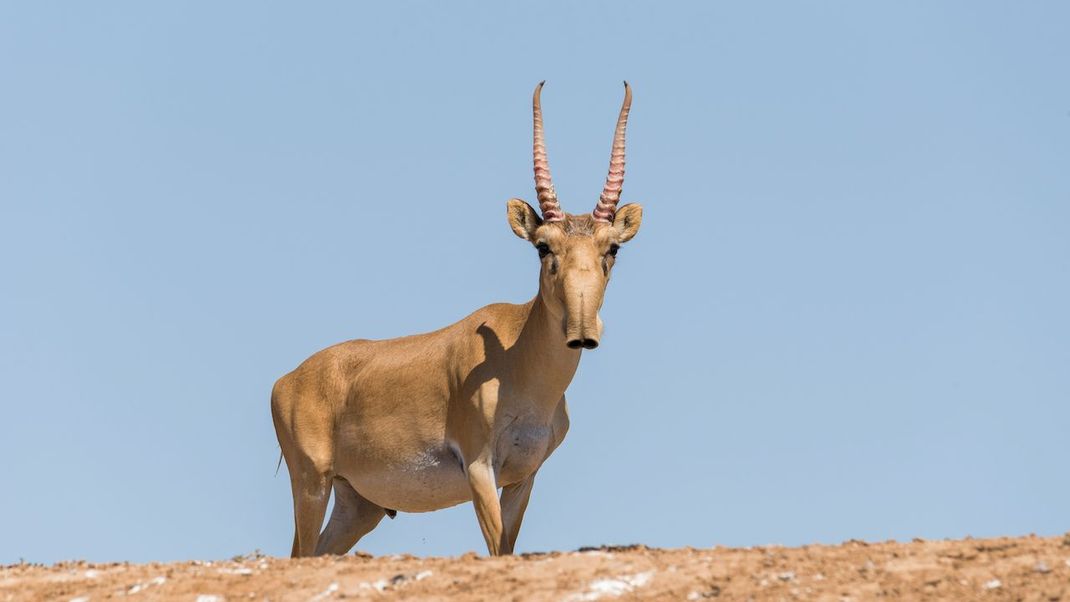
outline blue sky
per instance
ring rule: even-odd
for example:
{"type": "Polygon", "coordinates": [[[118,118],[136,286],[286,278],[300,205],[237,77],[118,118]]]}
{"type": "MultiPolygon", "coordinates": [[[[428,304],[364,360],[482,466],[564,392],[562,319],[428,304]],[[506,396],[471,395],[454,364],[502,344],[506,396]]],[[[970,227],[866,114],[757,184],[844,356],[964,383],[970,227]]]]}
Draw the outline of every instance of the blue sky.
{"type": "MultiPolygon", "coordinates": [[[[1070,11],[1063,3],[499,3],[317,4],[298,7],[257,3],[33,3],[0,6],[0,561],[213,559],[254,550],[287,555],[293,534],[286,470],[274,475],[278,451],[267,405],[272,382],[319,348],[350,338],[385,338],[439,328],[490,302],[526,302],[537,289],[537,255],[506,226],[504,202],[515,195],[532,201],[530,93],[542,78],[548,147],[557,191],[570,212],[592,209],[605,174],[623,78],[635,87],[623,199],[645,204],[643,230],[621,252],[602,315],[607,327],[599,350],[585,355],[569,393],[573,428],[540,473],[518,545],[522,552],[634,541],[656,546],[752,545],[1065,532],[1070,501],[1070,168],[1070,11]]],[[[453,554],[484,549],[472,509],[468,506],[386,521],[357,547],[375,553],[453,554]]]]}

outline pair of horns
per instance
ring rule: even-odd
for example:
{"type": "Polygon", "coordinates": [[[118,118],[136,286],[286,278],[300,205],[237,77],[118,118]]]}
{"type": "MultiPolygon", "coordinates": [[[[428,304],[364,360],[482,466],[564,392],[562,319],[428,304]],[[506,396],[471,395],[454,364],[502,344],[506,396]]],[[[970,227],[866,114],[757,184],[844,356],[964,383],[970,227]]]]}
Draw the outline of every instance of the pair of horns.
{"type": "MultiPolygon", "coordinates": [[[[628,83],[624,81],[625,95],[618,119],[613,141],[609,169],[604,188],[592,213],[595,220],[609,223],[613,221],[623,184],[625,163],[625,133],[632,95],[628,83]]],[[[541,212],[545,221],[562,221],[565,216],[554,190],[545,145],[540,97],[542,88],[545,82],[540,82],[534,90],[533,100],[534,134],[533,152],[535,184],[541,212]]]]}

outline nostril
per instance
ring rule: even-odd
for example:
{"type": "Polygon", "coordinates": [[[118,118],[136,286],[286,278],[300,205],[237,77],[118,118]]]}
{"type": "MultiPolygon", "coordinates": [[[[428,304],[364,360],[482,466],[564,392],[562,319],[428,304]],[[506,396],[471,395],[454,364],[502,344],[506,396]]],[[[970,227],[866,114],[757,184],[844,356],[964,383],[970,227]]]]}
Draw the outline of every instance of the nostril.
{"type": "Polygon", "coordinates": [[[584,339],[582,342],[582,346],[586,349],[594,349],[598,347],[599,343],[597,340],[591,339],[584,339]]]}
{"type": "Polygon", "coordinates": [[[584,345],[582,340],[576,339],[570,340],[565,344],[572,349],[577,349],[584,345]]]}

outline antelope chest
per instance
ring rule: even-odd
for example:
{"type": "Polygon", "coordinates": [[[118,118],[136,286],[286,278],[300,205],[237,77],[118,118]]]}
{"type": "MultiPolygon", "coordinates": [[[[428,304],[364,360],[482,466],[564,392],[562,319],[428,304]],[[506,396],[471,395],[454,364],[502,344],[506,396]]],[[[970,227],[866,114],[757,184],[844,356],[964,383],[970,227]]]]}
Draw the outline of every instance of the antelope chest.
{"type": "Polygon", "coordinates": [[[495,453],[495,468],[499,487],[511,484],[525,479],[539,469],[553,443],[553,432],[549,424],[532,421],[522,421],[518,420],[504,429],[498,437],[495,453]]]}

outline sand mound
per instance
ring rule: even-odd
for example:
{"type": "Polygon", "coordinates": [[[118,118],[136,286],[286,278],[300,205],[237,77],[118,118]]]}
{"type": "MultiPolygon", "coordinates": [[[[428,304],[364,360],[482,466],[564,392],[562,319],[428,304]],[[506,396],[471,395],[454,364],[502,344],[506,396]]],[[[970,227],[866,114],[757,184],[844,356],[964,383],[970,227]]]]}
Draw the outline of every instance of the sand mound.
{"type": "Polygon", "coordinates": [[[68,562],[49,567],[23,564],[0,568],[0,600],[69,600],[81,602],[113,598],[215,602],[226,600],[327,600],[354,598],[577,601],[623,599],[692,600],[841,600],[904,599],[1070,601],[1070,534],[1064,537],[1035,537],[872,543],[852,541],[836,546],[817,545],[794,548],[771,546],[742,549],[652,549],[641,546],[612,547],[489,559],[471,554],[457,558],[373,557],[363,555],[295,560],[252,556],[228,561],[141,564],[68,562]]]}

